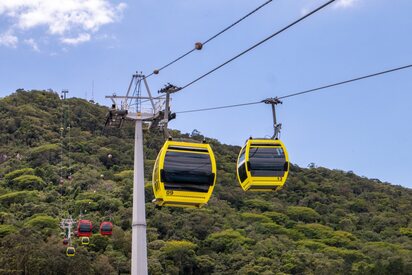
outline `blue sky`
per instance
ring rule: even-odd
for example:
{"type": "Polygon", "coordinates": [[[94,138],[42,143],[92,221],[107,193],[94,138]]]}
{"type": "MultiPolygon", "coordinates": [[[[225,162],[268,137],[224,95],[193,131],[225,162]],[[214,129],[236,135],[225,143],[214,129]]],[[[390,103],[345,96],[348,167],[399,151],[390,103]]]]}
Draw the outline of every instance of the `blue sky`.
{"type": "MultiPolygon", "coordinates": [[[[265,1],[228,0],[224,1],[174,0],[111,1],[105,0],[34,0],[0,1],[0,98],[18,89],[69,89],[71,96],[91,99],[94,81],[94,99],[105,106],[111,103],[103,97],[114,92],[121,94],[125,92],[132,73],[138,70],[147,74],[193,47],[194,42],[205,40],[265,1]]],[[[173,98],[173,111],[256,101],[269,97],[279,96],[370,73],[412,63],[411,11],[412,0],[344,0],[321,11],[201,81],[184,90],[173,98]]],[[[313,162],[320,166],[354,172],[360,175],[405,186],[412,187],[412,127],[410,121],[412,117],[412,69],[334,88],[313,94],[287,99],[278,108],[278,117],[283,126],[281,137],[289,149],[291,161],[303,167],[313,162]]],[[[325,2],[316,0],[276,0],[231,30],[183,60],[149,79],[152,90],[159,90],[167,81],[179,86],[185,84],[325,2]]],[[[256,105],[247,107],[200,113],[181,114],[169,126],[188,133],[194,129],[228,144],[242,145],[246,138],[271,136],[272,131],[270,106],[256,105]]]]}

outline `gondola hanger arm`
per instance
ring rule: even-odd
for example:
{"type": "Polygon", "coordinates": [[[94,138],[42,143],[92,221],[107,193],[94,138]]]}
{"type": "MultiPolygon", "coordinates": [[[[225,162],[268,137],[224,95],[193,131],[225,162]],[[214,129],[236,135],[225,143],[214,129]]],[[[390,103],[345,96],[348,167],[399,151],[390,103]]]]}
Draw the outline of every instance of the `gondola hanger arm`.
{"type": "Polygon", "coordinates": [[[275,106],[278,104],[283,104],[281,100],[279,98],[275,97],[276,98],[268,98],[261,101],[266,104],[270,104],[272,108],[273,121],[274,133],[272,137],[272,139],[278,139],[280,132],[282,124],[281,123],[277,123],[276,112],[275,106]]]}

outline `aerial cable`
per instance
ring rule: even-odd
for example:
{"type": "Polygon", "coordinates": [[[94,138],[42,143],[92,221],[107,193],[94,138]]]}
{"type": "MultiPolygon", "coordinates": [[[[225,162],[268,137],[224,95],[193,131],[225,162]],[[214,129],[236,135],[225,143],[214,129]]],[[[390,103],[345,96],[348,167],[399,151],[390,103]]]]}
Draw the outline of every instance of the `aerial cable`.
{"type": "Polygon", "coordinates": [[[363,76],[343,81],[327,85],[312,89],[287,95],[280,97],[279,98],[279,99],[283,99],[300,95],[317,91],[345,84],[365,79],[385,74],[401,70],[407,69],[412,67],[412,64],[404,66],[395,68],[384,71],[363,76]]]}
{"type": "Polygon", "coordinates": [[[66,119],[68,139],[67,146],[68,167],[68,174],[67,178],[70,182],[72,179],[72,169],[71,154],[70,156],[71,150],[71,135],[70,110],[70,104],[71,103],[67,102],[67,121],[66,119]]]}
{"type": "Polygon", "coordinates": [[[60,211],[59,211],[63,218],[63,182],[64,184],[63,175],[63,170],[64,150],[64,102],[62,97],[61,100],[61,116],[60,135],[60,175],[59,182],[60,200],[60,211]]]}
{"type": "MultiPolygon", "coordinates": [[[[301,95],[318,91],[329,88],[346,84],[378,76],[398,71],[407,69],[412,67],[412,64],[404,66],[398,67],[383,71],[371,74],[342,81],[331,84],[326,85],[298,92],[285,95],[277,98],[278,99],[283,99],[301,95]]],[[[176,114],[197,112],[214,110],[221,109],[240,107],[245,106],[257,104],[264,103],[264,101],[255,101],[251,102],[229,105],[212,107],[208,108],[197,109],[181,111],[176,112],[176,114]]]]}
{"type": "Polygon", "coordinates": [[[203,43],[202,42],[203,46],[214,39],[228,30],[242,21],[268,4],[274,0],[269,0],[267,1],[258,7],[241,18],[215,35],[208,39],[204,42],[203,43]]]}
{"type": "Polygon", "coordinates": [[[259,10],[274,0],[269,0],[264,3],[238,20],[219,32],[203,42],[204,43],[200,42],[195,43],[195,47],[177,58],[165,65],[158,69],[155,69],[152,73],[145,77],[147,78],[155,74],[157,74],[162,70],[168,67],[182,59],[193,52],[197,50],[201,50],[203,47],[205,45],[222,34],[230,29],[239,23],[259,10]]]}
{"type": "Polygon", "coordinates": [[[60,175],[59,184],[62,184],[63,178],[63,168],[64,150],[64,106],[63,97],[61,100],[61,113],[60,138],[60,175]]]}
{"type": "Polygon", "coordinates": [[[222,109],[239,107],[251,105],[260,104],[263,102],[261,101],[255,101],[257,102],[252,102],[236,104],[231,105],[219,106],[207,108],[197,109],[181,111],[176,112],[176,114],[186,113],[197,112],[215,110],[222,109]]]}
{"type": "Polygon", "coordinates": [[[68,90],[63,90],[60,97],[61,99],[61,116],[60,139],[60,177],[59,181],[61,202],[60,207],[60,212],[63,213],[63,199],[64,195],[63,194],[64,190],[63,185],[65,183],[65,179],[71,180],[72,178],[70,170],[71,165],[70,146],[71,141],[70,126],[71,128],[70,121],[70,107],[67,101],[67,96],[68,90]],[[68,159],[65,166],[65,159],[68,159]],[[67,137],[66,145],[65,147],[65,143],[67,137]],[[65,169],[66,165],[69,166],[65,169]],[[65,148],[67,146],[66,151],[65,148]]]}
{"type": "Polygon", "coordinates": [[[336,1],[337,0],[330,0],[324,4],[293,22],[276,32],[266,38],[255,44],[247,49],[218,66],[204,74],[180,88],[180,90],[182,90],[188,87],[221,68],[235,60],[245,54],[271,39],[276,36],[280,34],[298,23],[303,20],[319,11],[336,1]]]}

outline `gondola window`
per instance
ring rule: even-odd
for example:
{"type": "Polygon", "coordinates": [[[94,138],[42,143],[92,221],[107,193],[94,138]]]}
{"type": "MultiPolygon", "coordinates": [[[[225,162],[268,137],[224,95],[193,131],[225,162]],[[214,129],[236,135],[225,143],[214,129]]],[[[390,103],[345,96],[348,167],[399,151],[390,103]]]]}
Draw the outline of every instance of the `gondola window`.
{"type": "Polygon", "coordinates": [[[162,180],[165,184],[165,190],[178,190],[202,192],[208,192],[209,187],[214,184],[214,175],[212,172],[212,166],[210,157],[208,154],[198,153],[193,153],[172,151],[168,151],[165,157],[164,168],[161,172],[162,180]]]}
{"type": "Polygon", "coordinates": [[[252,176],[268,176],[283,177],[285,172],[284,170],[286,160],[284,152],[282,148],[273,148],[251,147],[249,154],[249,160],[250,168],[252,176]]]}

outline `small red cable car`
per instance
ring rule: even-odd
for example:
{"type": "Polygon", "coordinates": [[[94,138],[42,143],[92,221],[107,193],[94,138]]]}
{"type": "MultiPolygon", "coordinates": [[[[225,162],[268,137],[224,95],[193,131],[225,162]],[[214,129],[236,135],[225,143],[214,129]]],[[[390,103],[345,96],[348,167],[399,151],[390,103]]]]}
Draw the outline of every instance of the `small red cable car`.
{"type": "Polygon", "coordinates": [[[64,238],[63,241],[63,245],[68,245],[69,243],[68,239],[66,238],[64,238]]]}
{"type": "Polygon", "coordinates": [[[92,234],[92,224],[90,220],[79,220],[77,228],[77,236],[80,237],[90,237],[92,234]]]}
{"type": "Polygon", "coordinates": [[[101,235],[105,235],[109,236],[112,235],[113,224],[110,222],[105,221],[100,224],[100,233],[101,235]]]}

